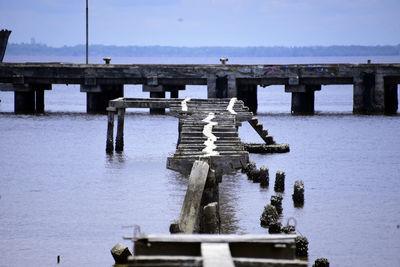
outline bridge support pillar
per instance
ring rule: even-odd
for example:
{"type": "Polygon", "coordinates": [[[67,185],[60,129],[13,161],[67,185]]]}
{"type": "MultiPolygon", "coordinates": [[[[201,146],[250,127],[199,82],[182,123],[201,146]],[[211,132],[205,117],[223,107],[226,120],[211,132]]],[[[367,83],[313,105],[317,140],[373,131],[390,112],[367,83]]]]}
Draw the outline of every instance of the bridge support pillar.
{"type": "Polygon", "coordinates": [[[99,85],[91,86],[81,85],[81,92],[87,92],[87,113],[105,113],[109,103],[109,101],[120,97],[123,97],[124,93],[124,85],[120,84],[114,85],[99,85]]]}
{"type": "Polygon", "coordinates": [[[178,98],[179,96],[179,91],[181,90],[185,90],[186,88],[186,86],[184,85],[175,85],[171,84],[173,85],[163,85],[164,89],[164,91],[169,91],[170,93],[170,98],[178,98]]]}
{"type": "Polygon", "coordinates": [[[237,97],[238,93],[236,79],[236,78],[237,77],[225,75],[227,76],[212,76],[208,77],[207,82],[207,94],[208,98],[228,98],[237,97]]]}
{"type": "Polygon", "coordinates": [[[179,91],[177,90],[172,90],[174,91],[170,91],[170,98],[179,98],[179,91]]]}
{"type": "MultiPolygon", "coordinates": [[[[150,98],[165,98],[165,96],[166,86],[162,85],[145,85],[144,83],[142,91],[145,92],[149,92],[150,94],[150,98]]],[[[150,114],[165,114],[165,108],[150,108],[150,114]]]]}
{"type": "Polygon", "coordinates": [[[31,114],[35,113],[35,93],[34,89],[29,91],[15,91],[14,94],[14,112],[18,114],[31,114]]]}
{"type": "Polygon", "coordinates": [[[398,85],[395,83],[390,83],[385,81],[385,89],[384,87],[385,93],[385,114],[396,114],[398,109],[398,85]]]}
{"type": "Polygon", "coordinates": [[[217,98],[216,79],[217,81],[216,76],[209,76],[207,80],[207,98],[217,98]]]}
{"type": "MultiPolygon", "coordinates": [[[[150,92],[150,98],[165,98],[165,91],[161,92],[150,92]]],[[[150,114],[165,114],[165,108],[150,108],[150,114]]]]}
{"type": "Polygon", "coordinates": [[[258,105],[257,96],[257,85],[249,84],[239,84],[238,87],[238,93],[237,95],[238,99],[243,100],[245,106],[249,107],[249,110],[253,112],[255,115],[257,112],[258,105]]]}
{"type": "Polygon", "coordinates": [[[297,85],[285,85],[285,92],[292,92],[291,111],[292,114],[314,114],[315,91],[320,90],[322,85],[309,85],[299,84],[297,85]]]}
{"type": "Polygon", "coordinates": [[[14,113],[24,114],[43,113],[44,111],[44,90],[51,90],[52,87],[51,84],[16,84],[6,83],[0,85],[0,91],[14,91],[14,113]]]}
{"type": "Polygon", "coordinates": [[[353,103],[353,113],[368,114],[377,114],[385,112],[385,85],[383,75],[376,73],[362,73],[354,76],[353,103]]]}

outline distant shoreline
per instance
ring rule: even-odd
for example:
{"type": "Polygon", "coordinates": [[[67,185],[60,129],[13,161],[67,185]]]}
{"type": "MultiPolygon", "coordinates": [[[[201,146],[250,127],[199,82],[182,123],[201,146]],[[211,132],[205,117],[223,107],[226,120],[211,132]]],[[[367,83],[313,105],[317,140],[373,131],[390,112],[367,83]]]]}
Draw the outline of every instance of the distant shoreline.
{"type": "MultiPolygon", "coordinates": [[[[186,47],[164,46],[123,46],[101,45],[91,45],[89,49],[90,56],[100,56],[104,55],[115,56],[154,57],[154,56],[183,57],[219,57],[223,56],[228,57],[316,57],[333,56],[337,57],[358,56],[400,56],[400,44],[398,45],[370,46],[349,45],[337,46],[320,46],[288,47],[279,46],[265,47],[186,47]]],[[[45,44],[29,43],[22,43],[18,44],[14,43],[9,43],[7,47],[6,53],[11,56],[34,56],[38,55],[55,56],[85,56],[85,45],[81,45],[58,47],[50,47],[45,44]]]]}

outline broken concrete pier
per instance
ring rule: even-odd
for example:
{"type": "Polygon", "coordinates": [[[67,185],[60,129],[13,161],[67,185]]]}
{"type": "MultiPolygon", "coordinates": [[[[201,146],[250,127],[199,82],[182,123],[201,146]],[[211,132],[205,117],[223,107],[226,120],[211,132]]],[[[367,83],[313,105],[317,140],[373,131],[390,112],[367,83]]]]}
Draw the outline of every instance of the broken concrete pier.
{"type": "MultiPolygon", "coordinates": [[[[143,92],[147,92],[152,99],[166,97],[166,92],[170,92],[171,99],[177,98],[180,90],[185,90],[188,85],[202,85],[207,92],[207,98],[230,98],[235,97],[242,101],[255,114],[258,108],[258,100],[257,91],[265,87],[273,85],[284,85],[284,92],[292,94],[292,98],[290,110],[294,114],[314,114],[315,93],[322,94],[324,85],[344,84],[353,85],[353,112],[364,114],[392,114],[398,111],[398,85],[400,81],[400,64],[324,64],[244,65],[217,64],[211,65],[177,65],[145,64],[141,65],[115,64],[87,64],[53,63],[0,63],[0,90],[13,92],[15,96],[15,112],[33,113],[41,111],[42,104],[34,108],[32,102],[36,93],[38,100],[42,101],[41,90],[51,90],[53,84],[79,84],[82,92],[87,94],[87,113],[104,113],[109,100],[124,96],[124,85],[141,84],[143,92]]],[[[166,108],[160,107],[150,107],[150,113],[164,113],[166,108]]],[[[5,47],[0,53],[4,53],[5,47]]]]}

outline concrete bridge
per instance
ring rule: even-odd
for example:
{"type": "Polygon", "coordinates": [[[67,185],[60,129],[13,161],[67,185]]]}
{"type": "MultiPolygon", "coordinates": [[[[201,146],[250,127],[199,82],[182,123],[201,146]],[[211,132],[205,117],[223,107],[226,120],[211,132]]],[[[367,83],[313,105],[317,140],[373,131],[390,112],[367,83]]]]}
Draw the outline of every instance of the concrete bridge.
{"type": "MultiPolygon", "coordinates": [[[[285,85],[285,92],[292,94],[291,113],[314,113],[314,92],[320,90],[322,85],[343,84],[353,84],[353,113],[373,114],[396,113],[398,108],[398,93],[397,86],[400,82],[400,64],[315,64],[283,65],[131,65],[97,64],[32,63],[0,63],[0,75],[1,91],[14,91],[15,99],[15,113],[25,113],[44,112],[44,90],[52,90],[52,84],[80,84],[81,92],[87,93],[87,113],[105,112],[109,100],[124,96],[124,84],[141,84],[144,92],[149,92],[150,98],[165,98],[165,92],[171,92],[171,98],[177,98],[179,90],[184,90],[186,85],[207,85],[207,98],[227,98],[236,97],[244,102],[253,112],[257,112],[257,86],[285,85]]],[[[151,112],[161,112],[165,109],[150,109],[151,112]]]]}

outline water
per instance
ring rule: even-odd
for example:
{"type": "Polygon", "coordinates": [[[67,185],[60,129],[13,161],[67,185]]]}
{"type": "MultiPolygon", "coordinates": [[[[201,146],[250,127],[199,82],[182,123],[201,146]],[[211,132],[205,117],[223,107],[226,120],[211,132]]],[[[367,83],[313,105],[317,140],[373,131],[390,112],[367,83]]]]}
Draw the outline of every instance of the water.
{"type": "MultiPolygon", "coordinates": [[[[145,110],[134,110],[127,114],[125,125],[125,153],[109,156],[105,155],[106,115],[85,115],[85,95],[79,92],[79,86],[56,86],[46,93],[46,115],[13,115],[13,94],[8,92],[0,92],[0,218],[0,266],[69,266],[110,266],[114,263],[109,251],[118,241],[132,247],[122,236],[132,234],[133,228],[124,228],[138,223],[143,231],[151,233],[168,233],[169,224],[178,218],[186,188],[186,178],[165,168],[166,158],[174,152],[177,135],[177,119],[170,116],[149,116],[145,110]],[[57,265],[57,255],[61,255],[61,264],[57,265]]],[[[282,86],[259,88],[259,119],[279,143],[290,143],[291,153],[270,155],[249,155],[252,161],[269,167],[272,186],[276,170],[286,171],[286,189],[283,202],[283,223],[291,216],[297,219],[297,229],[309,239],[310,264],[318,257],[327,257],[333,266],[400,266],[400,260],[400,197],[398,193],[400,166],[399,116],[352,116],[352,86],[325,86],[316,95],[316,116],[290,116],[290,94],[285,94],[282,86]],[[300,179],[305,182],[305,206],[300,209],[293,207],[291,197],[294,181],[300,179]]],[[[262,189],[240,173],[223,177],[220,199],[224,233],[268,233],[259,224],[259,217],[273,192],[272,188],[262,189]]],[[[365,62],[366,58],[295,58],[285,59],[273,58],[269,59],[229,59],[241,63],[262,63],[329,62],[365,62]]],[[[240,137],[247,142],[261,141],[249,125],[245,124],[240,129],[240,137]]],[[[205,87],[193,86],[181,93],[182,97],[206,97],[205,87]]],[[[127,86],[126,96],[147,97],[138,86],[127,86]]],[[[175,59],[178,63],[211,63],[214,59],[175,59]]],[[[373,62],[400,62],[399,58],[372,58],[373,62]]],[[[145,59],[112,59],[130,63],[145,59]]],[[[68,58],[61,61],[78,62],[82,59],[68,58]]],[[[158,60],[162,63],[175,61],[167,58],[158,60]]],[[[39,61],[44,59],[33,58],[25,61],[39,61]]],[[[160,62],[153,59],[146,59],[152,62],[160,62]]]]}

